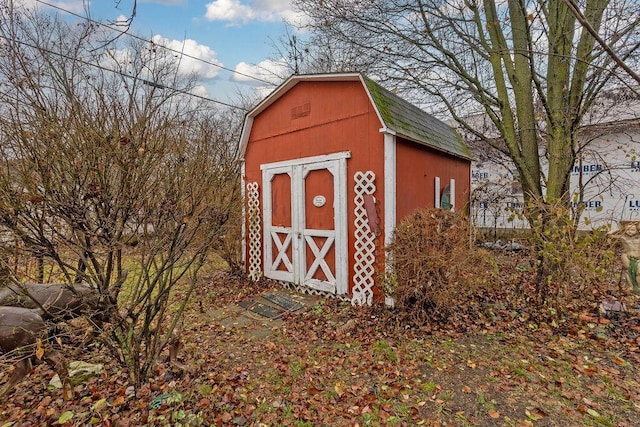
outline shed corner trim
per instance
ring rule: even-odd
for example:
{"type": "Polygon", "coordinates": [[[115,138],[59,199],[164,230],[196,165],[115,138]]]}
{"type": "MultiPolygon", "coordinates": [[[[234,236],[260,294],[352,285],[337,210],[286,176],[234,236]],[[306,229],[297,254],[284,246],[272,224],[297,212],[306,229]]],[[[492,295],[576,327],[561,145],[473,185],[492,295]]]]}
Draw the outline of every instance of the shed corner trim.
{"type": "Polygon", "coordinates": [[[253,121],[253,117],[247,115],[244,123],[240,139],[239,148],[239,156],[241,160],[244,160],[245,155],[248,142],[252,127],[253,121]]]}

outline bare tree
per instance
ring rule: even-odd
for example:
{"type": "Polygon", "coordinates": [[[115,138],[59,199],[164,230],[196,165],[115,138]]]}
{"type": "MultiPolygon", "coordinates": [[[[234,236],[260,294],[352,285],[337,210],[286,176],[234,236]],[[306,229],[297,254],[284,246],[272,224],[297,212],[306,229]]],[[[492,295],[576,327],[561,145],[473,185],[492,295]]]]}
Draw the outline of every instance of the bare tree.
{"type": "Polygon", "coordinates": [[[287,25],[285,33],[282,37],[273,43],[274,55],[273,60],[283,62],[288,66],[283,70],[287,74],[275,76],[283,81],[292,74],[306,74],[340,72],[353,72],[372,69],[372,64],[362,61],[367,59],[359,54],[361,49],[337,42],[328,34],[319,32],[310,36],[297,34],[295,28],[287,25]]]}
{"type": "Polygon", "coordinates": [[[138,385],[148,377],[162,348],[171,341],[183,311],[198,280],[198,273],[213,249],[233,225],[233,213],[239,203],[238,168],[235,152],[233,119],[187,94],[196,82],[195,76],[179,75],[177,58],[152,44],[142,42],[96,50],[94,44],[104,40],[93,25],[68,25],[51,16],[17,11],[2,3],[0,24],[0,227],[13,236],[2,243],[4,250],[9,243],[21,241],[26,255],[41,254],[47,261],[50,272],[67,283],[87,282],[100,293],[101,312],[111,319],[104,340],[129,371],[132,383],[138,385]],[[128,269],[128,280],[119,280],[128,269]]]}
{"type": "MultiPolygon", "coordinates": [[[[577,132],[584,114],[591,106],[600,91],[612,84],[628,84],[629,77],[593,37],[595,33],[631,68],[638,68],[640,8],[639,2],[624,0],[588,0],[577,3],[560,0],[509,0],[505,2],[468,0],[296,0],[296,5],[312,17],[311,30],[342,45],[359,48],[362,63],[373,65],[368,72],[393,87],[419,94],[423,105],[454,118],[464,133],[508,155],[517,170],[529,219],[542,215],[543,221],[534,221],[545,229],[550,208],[570,211],[570,172],[578,153],[577,132]],[[588,22],[590,31],[585,30],[574,14],[576,6],[588,22]],[[489,126],[479,126],[475,119],[479,113],[489,119],[489,126]],[[542,165],[542,156],[546,156],[547,171],[542,165]]],[[[546,276],[559,266],[541,256],[538,294],[544,301],[546,276]]]]}

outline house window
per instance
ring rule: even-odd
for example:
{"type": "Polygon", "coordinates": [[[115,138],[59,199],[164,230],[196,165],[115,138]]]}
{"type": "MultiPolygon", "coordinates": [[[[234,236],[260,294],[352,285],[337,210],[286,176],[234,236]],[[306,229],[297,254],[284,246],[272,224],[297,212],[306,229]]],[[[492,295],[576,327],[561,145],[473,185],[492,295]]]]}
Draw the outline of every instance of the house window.
{"type": "Polygon", "coordinates": [[[435,207],[437,207],[448,210],[454,210],[455,202],[455,179],[450,179],[448,184],[441,191],[440,177],[435,177],[435,207]]]}

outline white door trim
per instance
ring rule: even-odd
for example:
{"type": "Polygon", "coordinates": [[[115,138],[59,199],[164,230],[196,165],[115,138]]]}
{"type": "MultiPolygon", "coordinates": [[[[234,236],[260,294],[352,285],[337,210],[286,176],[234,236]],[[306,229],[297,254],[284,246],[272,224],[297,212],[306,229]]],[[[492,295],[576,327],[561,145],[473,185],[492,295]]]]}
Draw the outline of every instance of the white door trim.
{"type": "Polygon", "coordinates": [[[264,256],[264,273],[266,277],[281,280],[340,295],[346,294],[348,289],[347,212],[347,184],[346,161],[350,156],[349,151],[321,156],[315,156],[261,165],[263,180],[264,256]],[[334,189],[334,230],[317,230],[305,228],[305,192],[304,179],[310,171],[326,169],[333,175],[334,189]],[[291,227],[273,227],[272,222],[272,198],[271,181],[276,174],[286,174],[291,178],[291,227]],[[322,259],[333,245],[335,249],[335,272],[328,271],[328,264],[322,259]],[[310,238],[314,246],[309,246],[316,258],[308,267],[306,263],[306,246],[311,245],[310,238]],[[318,268],[322,270],[327,278],[332,283],[311,278],[318,268]],[[289,260],[283,252],[287,250],[287,241],[291,244],[293,260],[289,260]],[[318,247],[312,237],[326,237],[324,245],[318,247]],[[278,232],[287,236],[283,241],[276,236],[278,232]],[[283,263],[287,271],[277,269],[283,263]],[[277,248],[278,254],[274,254],[274,244],[277,248]],[[279,244],[273,243],[276,238],[279,244]]]}
{"type": "Polygon", "coordinates": [[[351,154],[349,150],[344,152],[340,152],[324,155],[307,157],[287,160],[272,163],[264,164],[260,166],[261,170],[270,169],[279,167],[294,166],[306,164],[332,160],[345,159],[350,158],[351,154]]]}

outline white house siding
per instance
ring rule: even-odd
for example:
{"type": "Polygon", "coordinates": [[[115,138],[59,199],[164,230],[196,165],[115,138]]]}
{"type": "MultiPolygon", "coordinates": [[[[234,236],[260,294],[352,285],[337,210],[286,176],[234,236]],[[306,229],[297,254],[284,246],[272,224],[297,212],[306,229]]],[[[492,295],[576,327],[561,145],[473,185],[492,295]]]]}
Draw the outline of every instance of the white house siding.
{"type": "MultiPolygon", "coordinates": [[[[615,225],[619,220],[640,219],[640,128],[635,124],[618,123],[614,128],[610,126],[599,130],[594,127],[581,135],[582,141],[590,143],[575,164],[571,174],[572,203],[574,208],[583,207],[578,227],[585,230],[604,225],[615,225]]],[[[472,195],[471,216],[478,227],[490,229],[521,229],[527,227],[527,223],[521,216],[523,199],[513,174],[509,169],[514,170],[506,160],[500,164],[489,160],[472,162],[472,195]]],[[[541,156],[543,162],[542,169],[546,172],[545,156],[541,156]]]]}

